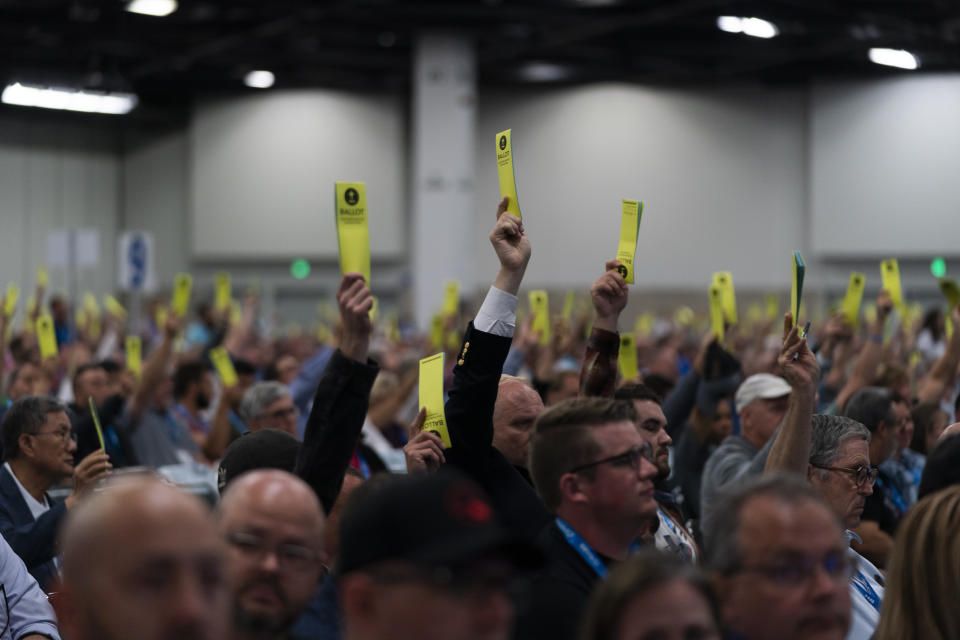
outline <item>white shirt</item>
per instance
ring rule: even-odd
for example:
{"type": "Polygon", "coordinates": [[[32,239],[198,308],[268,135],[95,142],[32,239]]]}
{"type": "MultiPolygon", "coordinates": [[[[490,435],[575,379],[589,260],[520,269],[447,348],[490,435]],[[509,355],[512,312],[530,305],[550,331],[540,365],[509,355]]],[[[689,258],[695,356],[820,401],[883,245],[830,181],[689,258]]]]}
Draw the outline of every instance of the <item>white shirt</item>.
{"type": "Polygon", "coordinates": [[[13,477],[14,481],[26,503],[35,521],[50,509],[50,506],[45,495],[42,503],[36,500],[19,481],[9,464],[5,462],[4,466],[9,474],[13,477]]]}
{"type": "Polygon", "coordinates": [[[518,297],[491,286],[474,320],[474,326],[477,330],[503,337],[512,337],[515,331],[516,315],[519,303],[518,297]]]}
{"type": "Polygon", "coordinates": [[[380,458],[391,473],[407,473],[405,456],[402,449],[397,449],[387,440],[376,426],[367,417],[362,428],[361,435],[363,442],[372,449],[380,458]]]}
{"type": "MultiPolygon", "coordinates": [[[[854,562],[853,576],[850,583],[850,591],[853,608],[851,626],[846,640],[869,640],[873,635],[878,624],[880,616],[880,606],[883,600],[884,588],[877,579],[882,579],[882,573],[870,562],[850,547],[847,554],[854,562]],[[879,599],[876,606],[869,601],[868,594],[879,599]]],[[[858,536],[850,531],[846,531],[847,539],[862,542],[858,536]]]]}

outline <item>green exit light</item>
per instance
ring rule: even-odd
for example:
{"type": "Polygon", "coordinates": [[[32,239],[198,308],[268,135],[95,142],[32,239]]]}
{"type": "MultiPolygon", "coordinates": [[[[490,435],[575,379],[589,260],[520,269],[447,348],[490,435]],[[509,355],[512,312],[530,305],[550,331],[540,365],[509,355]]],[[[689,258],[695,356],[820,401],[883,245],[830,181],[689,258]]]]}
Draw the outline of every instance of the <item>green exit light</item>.
{"type": "Polygon", "coordinates": [[[946,271],[946,265],[944,259],[939,257],[932,260],[930,269],[933,276],[939,278],[945,277],[946,271]]]}
{"type": "Polygon", "coordinates": [[[309,263],[303,259],[296,259],[291,264],[290,270],[292,277],[299,280],[304,279],[309,275],[311,269],[309,263]]]}

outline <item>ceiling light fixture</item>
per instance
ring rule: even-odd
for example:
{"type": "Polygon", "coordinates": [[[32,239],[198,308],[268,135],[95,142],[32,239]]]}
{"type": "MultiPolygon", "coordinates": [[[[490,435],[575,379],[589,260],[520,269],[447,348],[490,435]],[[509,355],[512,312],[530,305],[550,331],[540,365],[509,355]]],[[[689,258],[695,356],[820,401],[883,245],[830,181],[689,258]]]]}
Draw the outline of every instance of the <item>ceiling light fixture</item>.
{"type": "Polygon", "coordinates": [[[532,82],[550,82],[562,80],[568,78],[571,74],[569,68],[558,64],[546,62],[531,62],[524,65],[518,69],[518,74],[521,79],[532,82]]]}
{"type": "Polygon", "coordinates": [[[717,25],[720,30],[730,33],[742,33],[749,36],[768,39],[779,35],[779,29],[773,23],[763,19],[754,17],[720,16],[717,19],[717,25]]]}
{"type": "Polygon", "coordinates": [[[126,6],[126,11],[134,13],[158,17],[163,17],[169,15],[178,9],[178,5],[176,0],[130,0],[126,6]]]}
{"type": "Polygon", "coordinates": [[[136,95],[124,93],[109,93],[51,88],[14,83],[7,86],[0,97],[3,103],[22,106],[107,114],[127,114],[139,103],[136,95]]]}
{"type": "Polygon", "coordinates": [[[870,48],[868,54],[871,61],[877,64],[910,70],[914,70],[918,68],[919,64],[918,58],[913,54],[905,50],[885,48],[870,48]]]}
{"type": "Polygon", "coordinates": [[[271,71],[265,70],[254,70],[247,73],[244,78],[245,85],[252,88],[265,89],[272,87],[275,81],[275,76],[271,71]]]}

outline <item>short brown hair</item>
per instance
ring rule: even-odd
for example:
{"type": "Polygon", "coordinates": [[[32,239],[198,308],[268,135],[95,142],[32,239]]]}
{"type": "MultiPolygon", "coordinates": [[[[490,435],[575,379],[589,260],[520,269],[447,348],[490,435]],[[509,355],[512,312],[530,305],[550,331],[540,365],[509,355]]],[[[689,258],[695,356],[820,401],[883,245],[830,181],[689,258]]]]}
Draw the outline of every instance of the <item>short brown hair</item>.
{"type": "Polygon", "coordinates": [[[536,419],[529,455],[529,467],[537,492],[548,508],[553,512],[560,506],[561,498],[559,479],[575,467],[592,462],[601,451],[593,435],[592,430],[610,423],[623,421],[636,422],[636,411],[630,401],[581,397],[568,400],[546,410],[536,419]]]}

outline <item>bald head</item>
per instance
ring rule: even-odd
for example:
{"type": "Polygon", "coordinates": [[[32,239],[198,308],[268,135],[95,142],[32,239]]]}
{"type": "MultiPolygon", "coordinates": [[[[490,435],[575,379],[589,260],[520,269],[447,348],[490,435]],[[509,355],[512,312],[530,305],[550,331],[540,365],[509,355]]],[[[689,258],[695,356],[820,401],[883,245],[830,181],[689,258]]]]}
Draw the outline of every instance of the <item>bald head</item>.
{"type": "Polygon", "coordinates": [[[153,640],[210,640],[224,637],[228,617],[227,594],[223,577],[224,548],[210,520],[208,511],[200,501],[148,475],[113,480],[71,512],[62,533],[63,573],[62,595],[56,601],[62,629],[73,640],[125,638],[135,628],[138,638],[153,640]]]}
{"type": "Polygon", "coordinates": [[[494,435],[493,445],[515,466],[526,467],[529,441],[535,419],[544,410],[544,404],[538,393],[530,387],[528,383],[522,379],[504,375],[500,382],[493,415],[494,435]]]}
{"type": "Polygon", "coordinates": [[[288,472],[274,469],[263,469],[245,473],[232,482],[224,493],[217,509],[217,515],[220,520],[229,519],[238,514],[242,515],[251,510],[275,513],[281,517],[294,520],[304,525],[312,535],[322,539],[324,527],[324,518],[322,508],[315,493],[303,480],[288,472]]]}
{"type": "Polygon", "coordinates": [[[960,433],[960,423],[953,423],[944,429],[938,438],[937,443],[938,444],[942,442],[947,438],[954,434],[960,433]]]}

